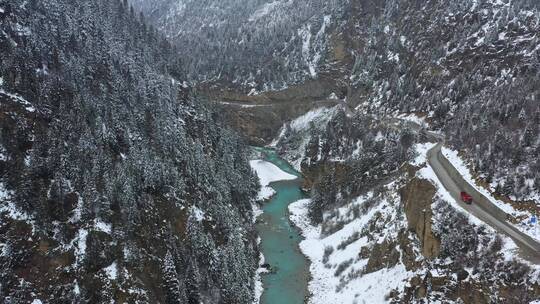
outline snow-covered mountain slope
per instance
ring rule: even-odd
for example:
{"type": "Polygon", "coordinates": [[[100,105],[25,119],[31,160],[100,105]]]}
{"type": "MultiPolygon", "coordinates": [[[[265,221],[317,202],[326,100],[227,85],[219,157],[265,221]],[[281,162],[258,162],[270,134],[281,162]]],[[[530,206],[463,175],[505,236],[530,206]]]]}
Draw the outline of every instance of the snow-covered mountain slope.
{"type": "Polygon", "coordinates": [[[395,117],[416,113],[445,135],[449,148],[459,152],[476,183],[497,199],[517,210],[514,223],[523,222],[540,213],[540,127],[539,86],[540,64],[540,41],[538,36],[540,15],[538,2],[523,0],[510,1],[474,0],[412,2],[399,0],[377,1],[362,0],[343,3],[347,10],[339,26],[344,52],[355,58],[351,65],[344,61],[340,72],[332,71],[332,81],[346,87],[346,102],[359,113],[367,113],[376,117],[395,117]]]}
{"type": "MultiPolygon", "coordinates": [[[[303,7],[294,1],[255,2],[230,4],[240,15],[230,21],[226,8],[201,2],[200,7],[207,6],[220,13],[211,14],[195,29],[187,32],[208,31],[226,27],[227,21],[248,25],[247,28],[238,25],[232,36],[213,34],[205,43],[222,43],[219,37],[234,37],[231,48],[242,48],[243,36],[260,29],[284,22],[291,31],[281,30],[274,35],[266,36],[258,43],[225,58],[219,56],[229,53],[226,48],[204,47],[203,58],[218,58],[212,66],[223,72],[211,72],[226,83],[238,78],[254,78],[259,90],[281,88],[299,75],[310,75],[309,63],[322,54],[317,70],[317,81],[337,84],[347,96],[347,101],[356,111],[389,116],[414,112],[422,115],[445,134],[452,148],[463,153],[476,178],[504,201],[514,201],[516,208],[539,213],[538,200],[540,193],[540,163],[537,158],[540,153],[540,110],[538,106],[540,55],[540,41],[538,36],[540,15],[537,1],[523,0],[464,0],[450,1],[434,0],[419,2],[400,0],[375,1],[362,0],[358,1],[329,2],[322,6],[313,1],[303,7]],[[316,20],[316,24],[302,22],[290,16],[298,16],[297,10],[315,12],[310,20],[316,20]],[[302,40],[313,41],[327,51],[305,51],[302,40]],[[326,16],[330,16],[330,24],[326,35],[318,35],[324,24],[326,16]],[[302,33],[289,47],[279,47],[281,42],[302,33]],[[275,80],[279,74],[290,80],[275,80]],[[261,70],[260,74],[249,72],[252,68],[261,70]],[[301,28],[311,27],[309,33],[301,28]],[[247,70],[241,67],[245,63],[249,66],[247,70]],[[259,63],[251,60],[268,60],[259,63]],[[271,16],[272,22],[265,20],[271,16]],[[301,73],[294,67],[300,67],[301,73]]],[[[153,20],[167,21],[174,18],[166,13],[179,11],[167,8],[162,10],[150,9],[153,20]]],[[[182,2],[185,10],[193,3],[182,2]]],[[[201,75],[208,69],[199,69],[201,75]]],[[[190,22],[187,14],[184,22],[190,22]]],[[[179,28],[191,28],[188,24],[179,28]]],[[[238,83],[250,83],[239,79],[238,83]]],[[[262,123],[268,123],[254,115],[262,123]]]]}
{"type": "MultiPolygon", "coordinates": [[[[538,36],[540,15],[537,1],[461,0],[448,2],[435,0],[423,2],[400,1],[395,0],[379,6],[379,14],[374,15],[369,27],[355,14],[356,30],[350,34],[350,39],[356,40],[362,47],[356,50],[356,64],[349,79],[355,93],[347,99],[361,110],[379,114],[416,112],[425,115],[435,128],[441,129],[454,149],[464,152],[476,175],[500,195],[518,200],[524,209],[538,210],[538,200],[534,203],[540,192],[540,181],[538,156],[540,152],[540,110],[538,106],[540,55],[540,41],[538,36]]],[[[358,11],[365,9],[365,1],[360,1],[358,11]]]]}
{"type": "Polygon", "coordinates": [[[259,256],[253,227],[251,202],[256,198],[257,180],[249,165],[244,147],[234,134],[221,126],[207,109],[169,74],[175,70],[176,54],[170,44],[137,19],[121,1],[98,0],[94,1],[46,0],[40,1],[10,0],[0,2],[0,265],[0,303],[251,303],[259,256]]]}
{"type": "Polygon", "coordinates": [[[279,89],[312,77],[316,77],[327,56],[329,35],[341,18],[344,1],[333,1],[311,0],[307,1],[289,0],[221,0],[217,1],[165,0],[153,1],[133,0],[135,7],[143,11],[152,24],[174,42],[183,58],[182,63],[186,73],[192,80],[205,81],[216,81],[231,85],[253,88],[260,90],[279,89]]]}
{"type": "Polygon", "coordinates": [[[252,298],[258,256],[252,220],[252,201],[256,196],[256,178],[249,166],[241,140],[221,126],[217,118],[226,112],[239,123],[233,125],[260,143],[269,139],[284,119],[307,113],[283,127],[273,145],[307,177],[305,187],[312,189],[312,199],[295,205],[291,210],[307,238],[302,247],[313,262],[312,302],[319,303],[326,295],[336,302],[347,300],[405,302],[526,303],[539,297],[538,269],[519,259],[510,241],[459,209],[434,179],[421,155],[429,136],[408,119],[418,114],[424,127],[438,130],[469,179],[513,214],[508,217],[516,226],[540,210],[540,36],[539,2],[535,0],[356,0],[352,1],[294,0],[132,0],[137,9],[129,10],[129,1],[0,0],[0,268],[0,298],[12,303],[37,301],[104,302],[113,299],[118,302],[249,303],[252,298]],[[232,110],[208,112],[187,86],[189,82],[200,84],[199,90],[232,110]]]}
{"type": "MultiPolygon", "coordinates": [[[[322,129],[308,124],[300,131],[288,133],[287,140],[277,140],[277,146],[287,158],[287,145],[297,137],[304,140],[307,133],[316,148],[303,150],[302,170],[308,179],[312,179],[312,199],[298,202],[290,206],[291,218],[303,232],[306,239],[299,245],[311,262],[312,281],[309,286],[312,296],[309,303],[424,303],[428,301],[438,303],[456,302],[467,303],[528,303],[539,297],[540,268],[520,258],[516,244],[459,206],[441,184],[427,162],[427,151],[436,144],[425,142],[423,133],[408,127],[409,121],[384,120],[361,115],[351,118],[336,114],[322,129]]],[[[296,149],[291,154],[298,158],[296,149]]]]}
{"type": "Polygon", "coordinates": [[[291,163],[296,170],[301,170],[301,163],[306,153],[306,150],[311,140],[311,133],[315,130],[323,131],[331,119],[339,113],[339,106],[329,108],[323,107],[314,109],[303,115],[287,123],[281,128],[278,136],[271,144],[271,146],[280,147],[283,152],[286,148],[287,153],[284,155],[289,163],[291,163]],[[291,133],[295,135],[294,137],[290,137],[291,133]]]}

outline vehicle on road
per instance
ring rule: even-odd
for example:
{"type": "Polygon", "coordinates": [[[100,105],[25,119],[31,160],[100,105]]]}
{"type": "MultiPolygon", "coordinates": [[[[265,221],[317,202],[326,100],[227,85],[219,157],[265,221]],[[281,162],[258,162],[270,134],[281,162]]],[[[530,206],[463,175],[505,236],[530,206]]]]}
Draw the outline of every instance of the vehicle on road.
{"type": "Polygon", "coordinates": [[[463,190],[460,194],[461,199],[464,203],[468,204],[472,204],[473,200],[472,196],[466,192],[464,191],[463,190]]]}

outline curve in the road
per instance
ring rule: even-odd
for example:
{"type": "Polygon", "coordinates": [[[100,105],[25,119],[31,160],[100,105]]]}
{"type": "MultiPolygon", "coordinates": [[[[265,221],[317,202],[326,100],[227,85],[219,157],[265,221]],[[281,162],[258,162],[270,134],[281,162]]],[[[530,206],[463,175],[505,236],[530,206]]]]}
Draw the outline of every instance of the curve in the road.
{"type": "Polygon", "coordinates": [[[521,257],[535,264],[540,264],[540,243],[524,233],[520,231],[511,224],[507,222],[507,214],[490,201],[490,200],[478,191],[463,178],[455,167],[444,156],[441,151],[442,143],[439,143],[429,151],[427,156],[429,165],[432,167],[438,178],[446,189],[461,207],[495,229],[495,230],[508,236],[514,241],[519,248],[521,257]],[[473,197],[473,204],[469,205],[462,202],[460,196],[460,191],[465,191],[473,197]]]}

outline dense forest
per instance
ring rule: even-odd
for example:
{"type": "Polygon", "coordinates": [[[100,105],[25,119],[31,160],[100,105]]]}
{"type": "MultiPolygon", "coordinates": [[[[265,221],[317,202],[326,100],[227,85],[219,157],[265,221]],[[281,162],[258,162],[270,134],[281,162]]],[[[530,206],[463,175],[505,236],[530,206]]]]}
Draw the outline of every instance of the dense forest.
{"type": "Polygon", "coordinates": [[[0,174],[0,297],[4,303],[29,303],[36,299],[53,303],[102,303],[111,301],[137,303],[251,303],[253,275],[258,263],[258,256],[252,224],[251,202],[257,191],[257,182],[247,162],[245,147],[234,134],[221,126],[213,113],[205,109],[204,103],[183,85],[177,51],[124,1],[10,0],[0,2],[0,174]]]}
{"type": "Polygon", "coordinates": [[[317,75],[327,49],[326,41],[332,27],[340,21],[344,6],[342,1],[311,0],[307,1],[227,0],[181,0],[162,0],[156,1],[132,0],[133,5],[143,12],[148,20],[170,39],[178,48],[182,56],[184,72],[191,81],[211,81],[259,90],[280,89],[317,75]]]}

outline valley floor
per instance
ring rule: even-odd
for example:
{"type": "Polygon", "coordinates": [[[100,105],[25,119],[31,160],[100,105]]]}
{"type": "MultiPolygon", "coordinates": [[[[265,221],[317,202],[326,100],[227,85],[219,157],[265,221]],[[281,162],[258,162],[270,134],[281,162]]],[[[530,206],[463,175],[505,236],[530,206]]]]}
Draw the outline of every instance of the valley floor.
{"type": "Polygon", "coordinates": [[[294,201],[304,198],[305,194],[301,191],[300,186],[302,181],[300,175],[286,162],[279,158],[273,150],[260,150],[264,160],[252,160],[250,164],[258,176],[262,187],[259,193],[259,200],[255,208],[261,210],[257,212],[256,227],[260,237],[261,262],[256,277],[256,303],[269,304],[277,303],[290,304],[302,304],[307,295],[307,285],[309,274],[307,258],[299,251],[298,245],[302,238],[297,228],[293,226],[289,220],[287,206],[294,201]]]}

